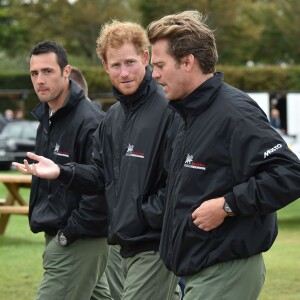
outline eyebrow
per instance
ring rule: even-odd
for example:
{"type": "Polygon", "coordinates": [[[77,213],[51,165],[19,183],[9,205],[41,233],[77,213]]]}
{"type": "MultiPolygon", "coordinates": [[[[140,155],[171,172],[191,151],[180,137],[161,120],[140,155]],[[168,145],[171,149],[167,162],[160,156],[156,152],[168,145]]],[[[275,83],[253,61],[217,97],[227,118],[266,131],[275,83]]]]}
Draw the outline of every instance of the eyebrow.
{"type": "MultiPolygon", "coordinates": [[[[43,68],[40,70],[41,72],[50,70],[54,70],[54,69],[50,67],[47,67],[43,68]]],[[[30,73],[34,72],[38,72],[38,70],[34,69],[29,71],[31,72],[30,73]]]]}
{"type": "Polygon", "coordinates": [[[150,63],[153,65],[163,64],[163,62],[161,61],[153,62],[152,58],[150,63]]]}

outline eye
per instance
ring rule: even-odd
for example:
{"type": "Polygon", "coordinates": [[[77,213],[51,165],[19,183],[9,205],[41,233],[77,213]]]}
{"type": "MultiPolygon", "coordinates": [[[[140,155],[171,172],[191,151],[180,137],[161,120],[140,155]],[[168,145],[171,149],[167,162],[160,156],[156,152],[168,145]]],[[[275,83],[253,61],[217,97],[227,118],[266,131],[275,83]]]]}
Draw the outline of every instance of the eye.
{"type": "Polygon", "coordinates": [[[119,64],[115,63],[117,64],[112,64],[111,67],[115,69],[119,68],[120,66],[120,64],[119,64]]]}
{"type": "Polygon", "coordinates": [[[45,74],[51,74],[52,72],[52,70],[50,69],[46,69],[42,72],[45,74]]]}
{"type": "Polygon", "coordinates": [[[153,70],[154,68],[157,69],[162,69],[164,65],[161,63],[155,63],[151,65],[153,66],[153,70]]]}

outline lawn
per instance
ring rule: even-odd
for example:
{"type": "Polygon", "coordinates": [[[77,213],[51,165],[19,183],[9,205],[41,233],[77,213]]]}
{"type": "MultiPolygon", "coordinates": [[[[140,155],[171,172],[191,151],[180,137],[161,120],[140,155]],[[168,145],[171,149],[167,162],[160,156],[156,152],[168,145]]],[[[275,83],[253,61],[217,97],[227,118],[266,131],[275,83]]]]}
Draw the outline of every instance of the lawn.
{"type": "MultiPolygon", "coordinates": [[[[34,299],[35,292],[38,286],[43,273],[42,264],[42,257],[44,239],[42,234],[34,234],[29,230],[27,217],[23,216],[13,215],[10,219],[7,229],[4,235],[0,237],[0,299],[13,300],[17,299],[26,300],[30,300],[34,299]]],[[[264,255],[267,271],[267,275],[265,284],[259,300],[300,300],[300,287],[299,283],[300,271],[300,199],[285,208],[279,211],[278,215],[279,221],[279,235],[272,248],[264,255]]],[[[1,183],[0,186],[0,198],[5,197],[5,191],[1,183]]],[[[28,199],[28,189],[23,189],[22,194],[28,199]]]]}

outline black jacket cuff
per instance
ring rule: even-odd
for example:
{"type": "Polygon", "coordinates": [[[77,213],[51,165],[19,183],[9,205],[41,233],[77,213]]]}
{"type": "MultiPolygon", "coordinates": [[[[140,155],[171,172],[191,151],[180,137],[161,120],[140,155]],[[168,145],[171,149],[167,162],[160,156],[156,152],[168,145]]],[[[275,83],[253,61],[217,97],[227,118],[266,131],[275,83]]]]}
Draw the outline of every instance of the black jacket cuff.
{"type": "Polygon", "coordinates": [[[59,165],[58,163],[58,165],[60,169],[60,173],[57,179],[61,182],[65,184],[69,184],[72,179],[74,175],[74,171],[73,173],[74,168],[74,164],[70,163],[71,164],[59,165]]]}
{"type": "Polygon", "coordinates": [[[68,240],[68,244],[70,244],[76,239],[73,235],[69,227],[66,227],[61,230],[67,239],[68,240]]]}
{"type": "Polygon", "coordinates": [[[228,204],[234,214],[234,215],[238,215],[239,213],[238,207],[237,207],[234,195],[233,193],[229,193],[224,196],[225,200],[228,204]]]}

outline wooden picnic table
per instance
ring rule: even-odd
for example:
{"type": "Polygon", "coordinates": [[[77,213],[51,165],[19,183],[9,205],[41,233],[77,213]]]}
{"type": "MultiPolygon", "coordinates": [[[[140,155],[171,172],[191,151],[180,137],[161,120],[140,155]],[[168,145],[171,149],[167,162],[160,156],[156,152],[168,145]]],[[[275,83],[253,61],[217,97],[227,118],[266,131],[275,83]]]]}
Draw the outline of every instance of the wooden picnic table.
{"type": "Polygon", "coordinates": [[[0,182],[2,182],[8,191],[4,200],[0,202],[0,235],[3,235],[7,226],[11,214],[19,214],[28,215],[29,208],[27,202],[24,200],[19,191],[20,188],[31,188],[31,179],[32,179],[31,175],[6,174],[0,174],[0,182]]]}

